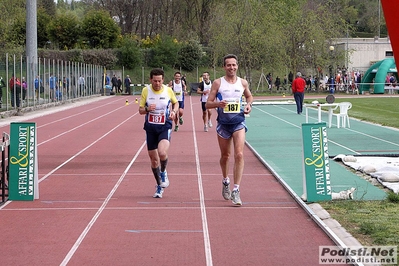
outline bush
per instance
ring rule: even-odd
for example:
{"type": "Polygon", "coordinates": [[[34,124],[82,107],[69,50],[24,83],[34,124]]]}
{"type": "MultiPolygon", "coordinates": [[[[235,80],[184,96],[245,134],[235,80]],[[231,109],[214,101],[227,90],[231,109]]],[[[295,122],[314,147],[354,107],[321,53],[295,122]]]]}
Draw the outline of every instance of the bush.
{"type": "Polygon", "coordinates": [[[169,37],[160,38],[155,42],[151,48],[145,49],[146,65],[150,67],[158,67],[162,68],[169,67],[174,67],[177,63],[177,57],[179,50],[179,44],[173,38],[169,37]]]}
{"type": "Polygon", "coordinates": [[[182,46],[179,52],[178,57],[179,65],[183,70],[191,72],[192,71],[198,66],[201,64],[201,60],[203,52],[202,47],[199,43],[200,42],[194,41],[192,40],[182,46]]]}
{"type": "Polygon", "coordinates": [[[118,58],[119,64],[129,69],[133,69],[138,66],[142,65],[143,58],[143,54],[139,47],[137,41],[131,38],[124,38],[122,42],[122,46],[119,50],[118,53],[118,58]]]}

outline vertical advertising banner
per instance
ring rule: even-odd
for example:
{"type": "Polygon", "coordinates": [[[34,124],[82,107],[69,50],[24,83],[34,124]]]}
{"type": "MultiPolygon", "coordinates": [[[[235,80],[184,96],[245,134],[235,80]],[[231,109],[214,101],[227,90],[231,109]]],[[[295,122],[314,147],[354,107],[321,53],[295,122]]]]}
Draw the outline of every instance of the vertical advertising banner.
{"type": "Polygon", "coordinates": [[[304,181],[304,197],[306,201],[313,202],[331,200],[331,185],[330,180],[328,148],[327,130],[326,123],[307,123],[302,125],[303,149],[304,181]]]}
{"type": "Polygon", "coordinates": [[[393,53],[397,68],[399,65],[399,22],[398,18],[399,14],[399,9],[394,7],[394,4],[396,7],[397,1],[389,0],[381,0],[381,2],[388,31],[389,35],[389,39],[393,50],[393,53]]]}
{"type": "Polygon", "coordinates": [[[9,199],[17,201],[31,201],[38,197],[37,153],[36,123],[17,123],[11,123],[10,128],[10,141],[9,164],[9,199]]]}

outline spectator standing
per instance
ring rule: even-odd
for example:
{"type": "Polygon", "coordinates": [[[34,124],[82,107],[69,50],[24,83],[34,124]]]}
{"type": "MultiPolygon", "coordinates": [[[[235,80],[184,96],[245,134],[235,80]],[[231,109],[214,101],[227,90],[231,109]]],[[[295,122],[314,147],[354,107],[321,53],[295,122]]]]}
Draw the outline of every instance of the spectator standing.
{"type": "Polygon", "coordinates": [[[13,76],[15,75],[13,73],[12,76],[10,80],[9,81],[9,87],[11,91],[11,105],[14,109],[15,105],[18,109],[20,106],[21,86],[21,83],[19,79],[13,76]]]}
{"type": "Polygon", "coordinates": [[[309,76],[305,78],[306,90],[309,91],[311,90],[311,77],[309,76]]]}
{"type": "Polygon", "coordinates": [[[37,75],[34,81],[35,91],[36,96],[35,94],[35,96],[37,100],[39,100],[41,91],[42,86],[43,88],[43,83],[39,76],[40,75],[37,75]]]}
{"type": "Polygon", "coordinates": [[[52,74],[50,74],[50,77],[48,83],[49,81],[50,94],[50,98],[52,102],[55,98],[55,94],[54,91],[57,90],[58,86],[57,85],[57,78],[52,74]]]}
{"type": "Polygon", "coordinates": [[[130,75],[126,75],[124,82],[125,88],[125,93],[129,94],[129,95],[131,94],[131,90],[130,86],[131,84],[131,80],[129,76],[130,75]]]}
{"type": "Polygon", "coordinates": [[[112,89],[116,94],[118,91],[118,80],[115,74],[114,74],[111,80],[112,88],[112,89]]]}
{"type": "Polygon", "coordinates": [[[301,72],[297,72],[296,77],[292,84],[292,93],[293,93],[297,108],[297,113],[300,114],[302,113],[303,104],[304,96],[304,92],[306,84],[304,78],[303,80],[301,72]]]}
{"type": "Polygon", "coordinates": [[[269,72],[266,77],[267,83],[268,81],[268,87],[270,91],[272,88],[273,83],[272,82],[272,76],[270,72],[269,72]]]}
{"type": "Polygon", "coordinates": [[[105,74],[105,85],[110,85],[110,79],[108,75],[109,74],[105,74]]]}
{"type": "Polygon", "coordinates": [[[278,75],[275,80],[275,86],[278,91],[280,89],[281,81],[278,75]]]}
{"type": "Polygon", "coordinates": [[[26,98],[27,88],[27,83],[24,76],[23,78],[22,76],[22,102],[24,103],[26,98]]]}
{"type": "Polygon", "coordinates": [[[66,94],[66,96],[69,96],[69,78],[67,77],[63,77],[63,88],[66,94]]]}
{"type": "Polygon", "coordinates": [[[336,90],[335,83],[335,79],[332,75],[329,80],[329,90],[331,94],[334,94],[335,88],[336,90]]]}
{"type": "Polygon", "coordinates": [[[82,74],[81,76],[80,74],[79,80],[78,78],[79,93],[80,95],[78,96],[83,96],[85,93],[85,79],[82,74]]]}
{"type": "Polygon", "coordinates": [[[2,108],[2,100],[3,88],[6,88],[6,84],[2,77],[0,77],[0,108],[2,108]]]}
{"type": "Polygon", "coordinates": [[[121,93],[122,91],[122,87],[121,89],[122,85],[122,82],[120,77],[118,75],[117,82],[117,93],[121,93]]]}

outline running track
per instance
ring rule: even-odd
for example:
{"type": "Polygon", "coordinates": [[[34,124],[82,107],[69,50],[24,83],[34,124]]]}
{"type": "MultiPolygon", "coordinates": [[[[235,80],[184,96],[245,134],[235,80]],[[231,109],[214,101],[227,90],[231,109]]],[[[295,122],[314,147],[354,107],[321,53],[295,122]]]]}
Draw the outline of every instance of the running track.
{"type": "MultiPolygon", "coordinates": [[[[162,199],[152,199],[155,188],[145,144],[145,133],[142,128],[144,117],[138,114],[138,106],[135,102],[135,97],[108,96],[54,112],[42,114],[26,114],[23,119],[36,122],[38,133],[38,150],[40,199],[30,202],[9,201],[0,207],[1,265],[192,265],[317,265],[319,245],[335,245],[257,159],[249,149],[245,148],[245,166],[241,194],[244,205],[238,208],[221,197],[221,177],[219,165],[219,151],[214,127],[208,132],[203,132],[202,115],[198,96],[187,96],[183,125],[178,132],[173,132],[169,157],[168,172],[171,184],[166,190],[162,199]],[[130,104],[124,105],[127,98],[130,104]]],[[[10,132],[7,125],[0,128],[4,132],[10,132]]]]}

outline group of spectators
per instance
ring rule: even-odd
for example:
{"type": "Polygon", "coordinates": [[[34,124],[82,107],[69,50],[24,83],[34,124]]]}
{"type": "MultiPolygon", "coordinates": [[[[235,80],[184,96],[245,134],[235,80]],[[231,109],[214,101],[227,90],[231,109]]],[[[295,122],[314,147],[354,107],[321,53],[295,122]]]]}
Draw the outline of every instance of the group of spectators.
{"type": "Polygon", "coordinates": [[[119,75],[117,78],[116,74],[113,74],[112,78],[110,79],[107,73],[105,76],[105,86],[106,86],[112,91],[116,93],[125,93],[130,95],[131,93],[131,86],[132,82],[129,75],[126,75],[126,76],[123,83],[124,84],[124,88],[125,90],[123,92],[122,86],[122,81],[119,75]]]}

